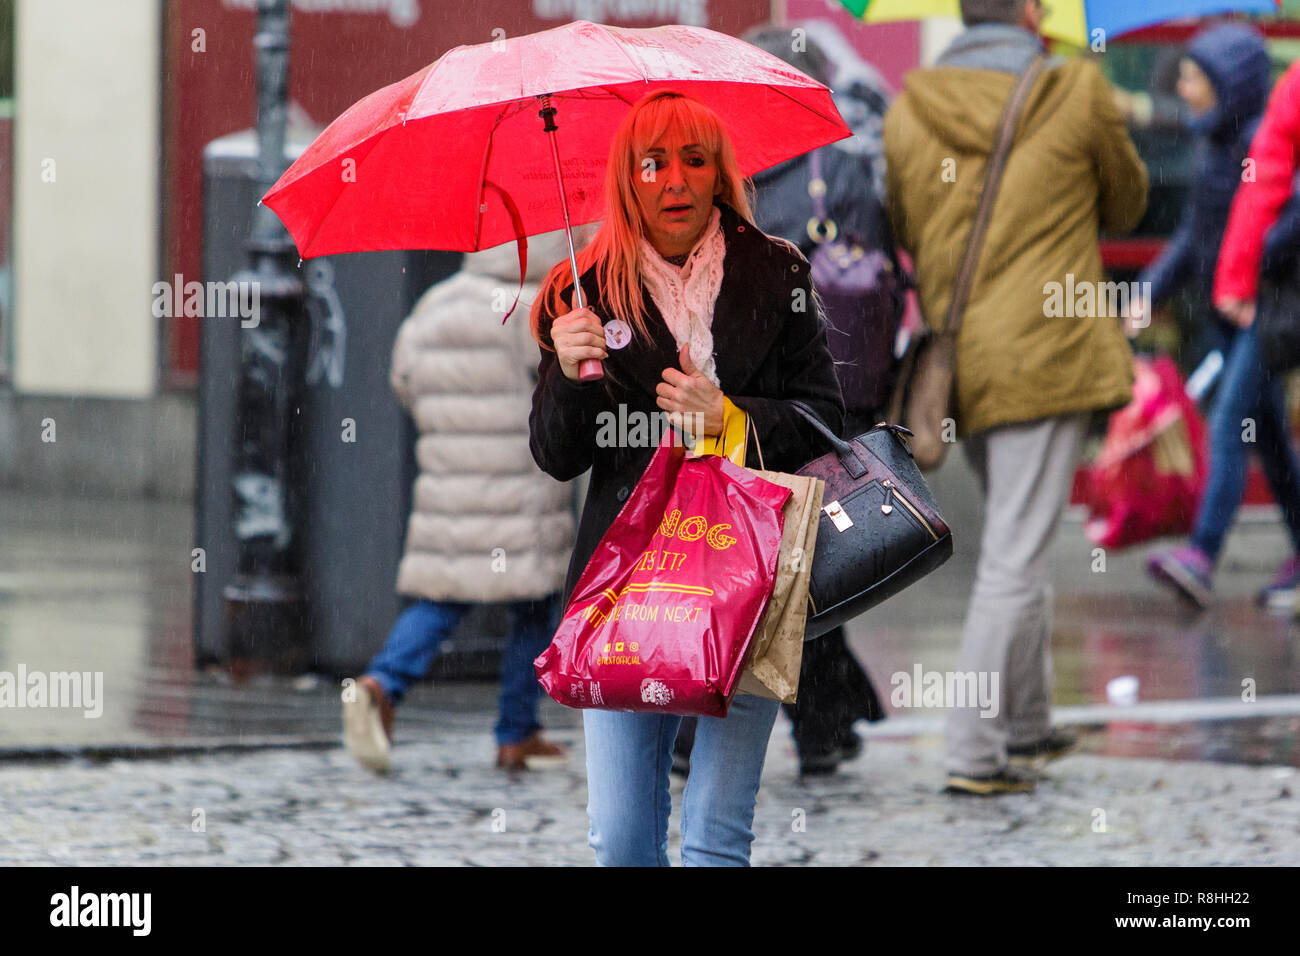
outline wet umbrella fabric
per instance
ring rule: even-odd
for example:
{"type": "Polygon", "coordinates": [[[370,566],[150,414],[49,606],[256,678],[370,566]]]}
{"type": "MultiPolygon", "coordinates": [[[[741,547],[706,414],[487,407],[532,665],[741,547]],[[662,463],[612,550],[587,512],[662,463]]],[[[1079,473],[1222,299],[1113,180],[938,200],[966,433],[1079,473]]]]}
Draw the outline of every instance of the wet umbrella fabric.
{"type": "Polygon", "coordinates": [[[852,134],[832,104],[830,90],[776,58],[734,37],[687,25],[628,30],[579,21],[549,31],[453,49],[414,75],[370,94],[343,113],[317,138],[262,199],[281,218],[304,258],[346,252],[413,248],[473,251],[566,226],[551,143],[538,114],[546,95],[556,110],[556,135],[570,222],[576,225],[602,217],[604,170],[613,133],[631,105],[654,89],[672,88],[699,100],[717,112],[732,137],[741,171],[748,175],[852,134]]]}

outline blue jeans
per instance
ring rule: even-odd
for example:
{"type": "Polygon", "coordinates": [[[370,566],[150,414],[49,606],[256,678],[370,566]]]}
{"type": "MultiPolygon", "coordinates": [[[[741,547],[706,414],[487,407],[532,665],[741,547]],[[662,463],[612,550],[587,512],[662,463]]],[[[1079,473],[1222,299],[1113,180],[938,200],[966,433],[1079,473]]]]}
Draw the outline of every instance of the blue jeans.
{"type": "MultiPolygon", "coordinates": [[[[670,866],[667,845],[671,801],[669,783],[671,752],[682,717],[649,713],[584,710],[588,787],[589,843],[595,851],[598,866],[670,866]]],[[[736,695],[726,718],[699,717],[681,814],[682,866],[748,866],[754,809],[769,738],[780,703],[747,695],[736,695]]]]}
{"type": "MultiPolygon", "coordinates": [[[[550,643],[558,621],[558,594],[536,601],[522,601],[509,605],[511,631],[501,661],[499,717],[495,730],[498,745],[521,743],[542,727],[536,718],[540,689],[532,662],[550,643]]],[[[420,599],[410,606],[399,616],[383,647],[370,663],[366,676],[374,678],[394,705],[400,703],[410,685],[425,676],[444,639],[451,634],[474,605],[457,602],[437,602],[420,599]]]]}
{"type": "Polygon", "coordinates": [[[1300,464],[1291,446],[1281,378],[1269,372],[1261,359],[1256,329],[1236,329],[1228,347],[1209,422],[1210,473],[1191,541],[1215,561],[1243,497],[1246,475],[1248,420],[1254,420],[1254,447],[1291,536],[1294,549],[1300,554],[1300,464]]]}

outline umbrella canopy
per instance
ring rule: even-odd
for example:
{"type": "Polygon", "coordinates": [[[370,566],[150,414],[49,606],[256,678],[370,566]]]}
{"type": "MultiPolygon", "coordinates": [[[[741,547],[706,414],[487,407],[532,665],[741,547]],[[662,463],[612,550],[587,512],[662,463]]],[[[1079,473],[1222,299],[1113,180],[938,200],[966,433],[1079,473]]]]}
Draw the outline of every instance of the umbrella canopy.
{"type": "MultiPolygon", "coordinates": [[[[1042,28],[1043,34],[1081,46],[1089,45],[1094,30],[1101,29],[1109,37],[1175,19],[1235,12],[1272,13],[1278,11],[1275,0],[1104,0],[1049,0],[1042,28]]],[[[841,4],[857,17],[868,23],[917,19],[934,16],[960,17],[960,0],[840,0],[841,4]]]]}
{"type": "Polygon", "coordinates": [[[718,114],[731,135],[742,172],[748,175],[852,134],[832,104],[830,90],[780,60],[736,38],[688,25],[628,30],[579,21],[539,33],[453,49],[416,74],[366,96],[335,120],[262,198],[281,218],[304,258],[346,252],[411,248],[472,251],[565,226],[551,137],[543,131],[540,97],[549,96],[559,131],[555,133],[570,221],[577,224],[602,218],[604,171],[613,133],[631,105],[654,89],[673,88],[705,103],[718,114]],[[511,197],[521,220],[517,225],[498,191],[511,197]]]}

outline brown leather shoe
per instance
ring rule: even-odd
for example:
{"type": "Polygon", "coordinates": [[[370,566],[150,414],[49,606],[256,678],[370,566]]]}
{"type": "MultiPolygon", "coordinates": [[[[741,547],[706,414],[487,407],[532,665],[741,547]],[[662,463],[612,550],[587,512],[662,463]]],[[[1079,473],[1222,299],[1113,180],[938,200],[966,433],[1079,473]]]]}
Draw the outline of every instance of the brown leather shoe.
{"type": "Polygon", "coordinates": [[[343,706],[344,741],[347,749],[363,766],[378,773],[387,773],[390,763],[390,749],[394,719],[394,708],[375,679],[365,676],[356,680],[351,695],[345,694],[343,706]]]}
{"type": "Polygon", "coordinates": [[[529,761],[550,763],[555,762],[562,762],[568,759],[568,749],[562,745],[545,740],[539,731],[519,743],[499,746],[496,764],[498,768],[509,770],[526,770],[529,761]]]}

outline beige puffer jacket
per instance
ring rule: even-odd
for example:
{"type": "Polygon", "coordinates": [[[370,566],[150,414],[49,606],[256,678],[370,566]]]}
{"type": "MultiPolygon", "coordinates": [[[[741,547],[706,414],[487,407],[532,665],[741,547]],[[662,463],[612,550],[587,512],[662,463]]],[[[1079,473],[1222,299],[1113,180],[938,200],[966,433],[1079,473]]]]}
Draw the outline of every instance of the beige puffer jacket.
{"type": "Polygon", "coordinates": [[[427,290],[401,327],[394,345],[391,382],[401,403],[412,414],[420,434],[416,448],[419,473],[397,584],[399,593],[433,600],[487,602],[539,599],[561,589],[573,544],[574,528],[572,488],[540,472],[529,450],[529,412],[539,353],[528,326],[528,309],[542,276],[566,251],[562,233],[530,239],[527,280],[517,310],[503,326],[502,317],[518,289],[518,258],[514,243],[466,256],[462,271],[427,290]]]}

